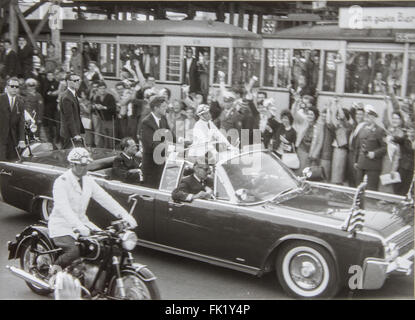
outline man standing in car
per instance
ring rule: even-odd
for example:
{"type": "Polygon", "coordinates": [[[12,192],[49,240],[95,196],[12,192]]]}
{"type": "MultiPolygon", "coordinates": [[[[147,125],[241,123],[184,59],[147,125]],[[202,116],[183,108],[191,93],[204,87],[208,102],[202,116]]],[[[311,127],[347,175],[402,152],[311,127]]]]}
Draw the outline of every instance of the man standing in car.
{"type": "Polygon", "coordinates": [[[159,145],[165,142],[167,136],[171,134],[165,115],[167,107],[166,101],[164,97],[156,96],[150,100],[151,113],[146,116],[142,122],[141,133],[143,148],[143,160],[142,167],[143,165],[144,184],[150,187],[158,188],[164,166],[165,150],[163,149],[158,149],[159,145]],[[160,154],[156,153],[160,150],[160,154]]]}

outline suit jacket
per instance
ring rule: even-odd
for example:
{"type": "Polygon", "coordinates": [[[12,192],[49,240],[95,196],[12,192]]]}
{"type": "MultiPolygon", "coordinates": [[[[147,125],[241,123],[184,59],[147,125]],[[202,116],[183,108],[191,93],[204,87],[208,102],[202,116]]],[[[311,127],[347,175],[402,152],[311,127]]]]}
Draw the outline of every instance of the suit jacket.
{"type": "Polygon", "coordinates": [[[125,182],[140,182],[140,173],[130,173],[129,170],[132,169],[139,169],[141,165],[141,161],[135,157],[131,157],[129,160],[123,152],[114,159],[112,171],[112,178],[118,180],[125,182]]]}
{"type": "Polygon", "coordinates": [[[143,146],[143,154],[145,154],[153,156],[153,152],[156,147],[165,140],[161,139],[158,141],[154,141],[153,138],[154,133],[159,129],[165,129],[170,130],[167,120],[164,116],[161,117],[160,122],[160,128],[157,124],[151,112],[143,120],[141,127],[141,134],[143,146]]]}
{"type": "Polygon", "coordinates": [[[18,53],[17,53],[20,65],[20,70],[19,74],[24,76],[25,78],[31,74],[32,73],[33,65],[33,50],[27,43],[23,49],[18,48],[18,53]]]}
{"type": "Polygon", "coordinates": [[[14,77],[18,75],[19,71],[19,62],[17,54],[14,50],[12,50],[7,54],[5,55],[4,60],[4,64],[5,66],[3,71],[3,75],[5,76],[14,77]]]}
{"type": "Polygon", "coordinates": [[[189,91],[189,93],[198,91],[198,77],[197,66],[197,62],[195,58],[192,58],[192,62],[191,62],[189,70],[187,70],[187,66],[186,59],[183,59],[183,74],[182,72],[183,80],[183,84],[187,84],[190,86],[189,91]],[[188,80],[186,76],[187,72],[189,73],[189,78],[188,80]]]}
{"type": "Polygon", "coordinates": [[[206,186],[213,190],[213,179],[207,178],[203,183],[198,181],[193,174],[190,176],[186,177],[182,179],[177,188],[173,190],[172,195],[172,200],[182,202],[180,201],[190,202],[191,200],[190,195],[199,193],[201,191],[206,191],[206,186]]]}
{"type": "Polygon", "coordinates": [[[383,157],[386,153],[386,144],[384,140],[385,135],[384,131],[380,127],[376,125],[373,130],[370,129],[366,126],[361,129],[358,135],[356,142],[356,157],[355,162],[357,162],[359,168],[365,170],[381,170],[382,166],[382,161],[383,157]],[[375,158],[371,159],[367,156],[368,152],[375,152],[375,158]]]}
{"type": "Polygon", "coordinates": [[[0,119],[0,144],[6,144],[7,142],[11,143],[16,147],[19,141],[25,141],[24,122],[24,111],[23,102],[20,97],[16,96],[14,108],[10,112],[10,105],[8,97],[6,93],[0,95],[0,112],[1,116],[0,119]]]}
{"type": "Polygon", "coordinates": [[[60,134],[64,139],[71,138],[75,136],[85,132],[85,131],[80,118],[80,108],[78,99],[67,89],[62,95],[60,101],[60,115],[61,123],[60,134]]]}

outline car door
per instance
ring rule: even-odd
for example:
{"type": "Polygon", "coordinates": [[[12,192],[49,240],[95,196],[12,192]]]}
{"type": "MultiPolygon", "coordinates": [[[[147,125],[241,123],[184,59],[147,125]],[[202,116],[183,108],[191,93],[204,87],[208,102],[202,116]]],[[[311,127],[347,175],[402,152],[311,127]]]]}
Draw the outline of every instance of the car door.
{"type": "Polygon", "coordinates": [[[191,202],[174,202],[171,197],[172,188],[159,197],[164,205],[161,210],[157,210],[158,220],[157,229],[160,235],[160,242],[167,246],[182,250],[190,251],[190,252],[220,259],[232,259],[232,254],[228,253],[230,247],[226,244],[233,232],[233,228],[236,211],[236,207],[228,203],[229,197],[224,195],[216,200],[207,200],[197,199],[191,202]]]}
{"type": "MultiPolygon", "coordinates": [[[[136,231],[139,238],[150,241],[154,241],[154,189],[132,184],[124,183],[120,181],[97,178],[95,180],[125,209],[129,212],[131,212],[138,224],[136,231]]],[[[100,227],[108,226],[114,218],[111,214],[102,215],[102,208],[94,208],[101,205],[93,201],[88,209],[88,214],[94,222],[98,223],[100,227]]]]}

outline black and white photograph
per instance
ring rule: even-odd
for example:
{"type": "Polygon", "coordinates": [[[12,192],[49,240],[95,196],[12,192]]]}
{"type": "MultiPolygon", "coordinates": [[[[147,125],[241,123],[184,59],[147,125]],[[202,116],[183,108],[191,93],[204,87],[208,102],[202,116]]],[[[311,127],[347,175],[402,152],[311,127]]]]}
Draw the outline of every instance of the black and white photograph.
{"type": "Polygon", "coordinates": [[[414,161],[415,139],[415,1],[156,1],[0,0],[0,300],[159,300],[160,305],[152,305],[161,319],[214,319],[253,318],[256,301],[297,300],[414,300],[414,161]]]}

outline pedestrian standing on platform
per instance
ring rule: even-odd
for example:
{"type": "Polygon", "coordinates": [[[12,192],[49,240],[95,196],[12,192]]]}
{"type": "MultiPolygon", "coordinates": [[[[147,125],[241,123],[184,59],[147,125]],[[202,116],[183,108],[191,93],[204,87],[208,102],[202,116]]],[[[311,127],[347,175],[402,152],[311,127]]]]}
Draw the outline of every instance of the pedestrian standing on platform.
{"type": "Polygon", "coordinates": [[[94,127],[94,131],[100,134],[95,136],[95,143],[97,147],[104,148],[113,148],[115,145],[114,134],[116,111],[116,102],[114,96],[107,91],[107,87],[106,82],[102,81],[98,83],[98,89],[97,94],[92,101],[92,107],[94,111],[95,119],[93,126],[94,127]]]}
{"type": "Polygon", "coordinates": [[[5,53],[4,62],[3,77],[6,79],[13,77],[17,77],[19,70],[19,60],[16,52],[13,50],[11,42],[8,38],[4,40],[5,53]]]}
{"type": "Polygon", "coordinates": [[[365,105],[366,123],[359,133],[356,143],[356,147],[357,153],[355,161],[356,175],[356,180],[357,184],[363,181],[363,177],[367,175],[368,180],[367,189],[378,191],[379,179],[382,167],[382,161],[383,157],[386,153],[386,144],[384,140],[385,134],[384,130],[377,125],[376,122],[378,115],[374,107],[370,105],[365,105]]]}
{"type": "Polygon", "coordinates": [[[19,80],[15,77],[7,79],[6,93],[0,95],[0,114],[2,115],[0,118],[0,160],[12,161],[18,158],[15,148],[16,147],[23,149],[25,146],[24,119],[24,111],[22,99],[17,95],[19,88],[19,80]]]}
{"type": "Polygon", "coordinates": [[[33,62],[33,51],[32,47],[28,44],[26,39],[23,37],[19,37],[18,40],[18,51],[17,53],[20,66],[20,72],[18,73],[19,77],[26,79],[32,76],[33,62]]]}
{"type": "Polygon", "coordinates": [[[61,121],[60,134],[63,140],[63,148],[67,149],[72,147],[72,143],[77,144],[81,143],[81,134],[85,133],[85,131],[81,121],[80,114],[80,107],[79,102],[77,96],[77,90],[79,89],[81,78],[77,75],[73,73],[69,73],[66,78],[67,84],[67,89],[62,95],[60,99],[60,117],[61,121]]]}

